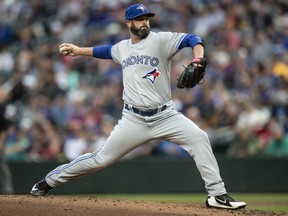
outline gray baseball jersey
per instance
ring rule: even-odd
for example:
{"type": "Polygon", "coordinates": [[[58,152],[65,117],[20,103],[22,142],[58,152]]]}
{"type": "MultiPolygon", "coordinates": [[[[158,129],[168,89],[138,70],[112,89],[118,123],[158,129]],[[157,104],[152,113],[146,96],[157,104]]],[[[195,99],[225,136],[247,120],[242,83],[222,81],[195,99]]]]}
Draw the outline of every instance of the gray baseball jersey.
{"type": "Polygon", "coordinates": [[[205,183],[205,188],[210,196],[225,194],[226,190],[219,173],[218,165],[212,151],[207,134],[197,126],[194,122],[175,110],[171,99],[170,78],[170,69],[171,59],[179,50],[179,45],[185,36],[185,33],[159,32],[161,33],[150,32],[148,37],[133,45],[130,39],[121,41],[111,48],[111,55],[114,61],[121,64],[123,72],[123,86],[124,84],[123,96],[124,104],[122,116],[107,140],[97,151],[85,154],[66,164],[61,165],[46,175],[46,181],[51,187],[55,187],[62,183],[72,180],[76,178],[96,171],[114,163],[130,151],[140,145],[152,139],[163,139],[177,144],[186,150],[194,159],[197,167],[205,183]]]}
{"type": "Polygon", "coordinates": [[[112,56],[114,60],[122,66],[123,74],[123,86],[124,84],[123,100],[127,103],[139,108],[154,108],[163,105],[171,100],[170,75],[170,60],[178,51],[178,46],[181,40],[186,34],[180,33],[162,32],[158,33],[150,32],[149,36],[145,40],[141,40],[140,43],[132,44],[130,39],[121,41],[112,48],[112,56]]]}

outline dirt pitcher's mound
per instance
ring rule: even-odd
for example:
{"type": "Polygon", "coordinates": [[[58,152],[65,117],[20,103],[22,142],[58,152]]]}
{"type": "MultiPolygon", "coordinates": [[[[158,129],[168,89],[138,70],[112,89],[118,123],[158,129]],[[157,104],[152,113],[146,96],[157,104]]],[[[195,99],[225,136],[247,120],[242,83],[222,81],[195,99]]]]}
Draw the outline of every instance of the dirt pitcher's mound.
{"type": "Polygon", "coordinates": [[[189,204],[178,204],[158,202],[131,201],[127,200],[108,199],[91,197],[61,196],[55,196],[51,195],[43,197],[34,197],[26,195],[2,195],[0,198],[0,216],[9,216],[13,215],[18,216],[33,216],[37,215],[46,216],[60,216],[64,215],[75,216],[83,215],[87,216],[91,215],[106,216],[156,216],[173,215],[210,216],[214,216],[218,215],[225,216],[272,216],[285,215],[279,213],[259,211],[246,209],[236,210],[227,210],[209,209],[204,206],[189,204]]]}

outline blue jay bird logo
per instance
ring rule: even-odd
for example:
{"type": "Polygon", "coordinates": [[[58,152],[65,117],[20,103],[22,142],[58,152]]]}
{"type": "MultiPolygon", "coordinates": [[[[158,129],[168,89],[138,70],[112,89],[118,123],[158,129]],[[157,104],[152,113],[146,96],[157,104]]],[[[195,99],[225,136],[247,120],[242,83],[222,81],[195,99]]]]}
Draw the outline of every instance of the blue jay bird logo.
{"type": "Polygon", "coordinates": [[[154,83],[156,79],[160,74],[160,73],[155,67],[155,69],[145,74],[142,78],[144,78],[148,79],[153,83],[154,83]]]}

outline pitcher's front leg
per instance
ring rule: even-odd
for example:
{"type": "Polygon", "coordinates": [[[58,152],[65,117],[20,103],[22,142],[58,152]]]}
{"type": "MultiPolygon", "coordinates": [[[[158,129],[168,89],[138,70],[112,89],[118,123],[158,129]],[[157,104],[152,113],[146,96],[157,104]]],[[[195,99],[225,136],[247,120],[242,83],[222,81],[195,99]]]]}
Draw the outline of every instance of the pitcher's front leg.
{"type": "Polygon", "coordinates": [[[64,164],[58,167],[47,174],[45,178],[46,182],[52,187],[56,187],[58,185],[77,178],[81,176],[89,174],[95,172],[108,166],[114,163],[120,159],[126,154],[138,146],[147,141],[150,137],[147,125],[143,124],[135,124],[135,122],[122,118],[115,127],[107,140],[99,149],[99,150],[92,153],[88,153],[78,157],[74,160],[67,164],[64,164]]]}

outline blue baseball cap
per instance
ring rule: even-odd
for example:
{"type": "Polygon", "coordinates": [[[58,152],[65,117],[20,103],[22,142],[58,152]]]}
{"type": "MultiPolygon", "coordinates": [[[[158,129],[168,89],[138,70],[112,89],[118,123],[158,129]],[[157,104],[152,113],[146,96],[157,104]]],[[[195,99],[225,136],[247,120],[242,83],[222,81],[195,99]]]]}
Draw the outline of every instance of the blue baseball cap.
{"type": "Polygon", "coordinates": [[[127,20],[131,20],[136,18],[140,16],[147,15],[145,16],[151,17],[155,16],[155,14],[150,12],[149,11],[147,7],[145,5],[141,4],[136,4],[129,6],[126,10],[125,15],[125,19],[127,20]]]}

